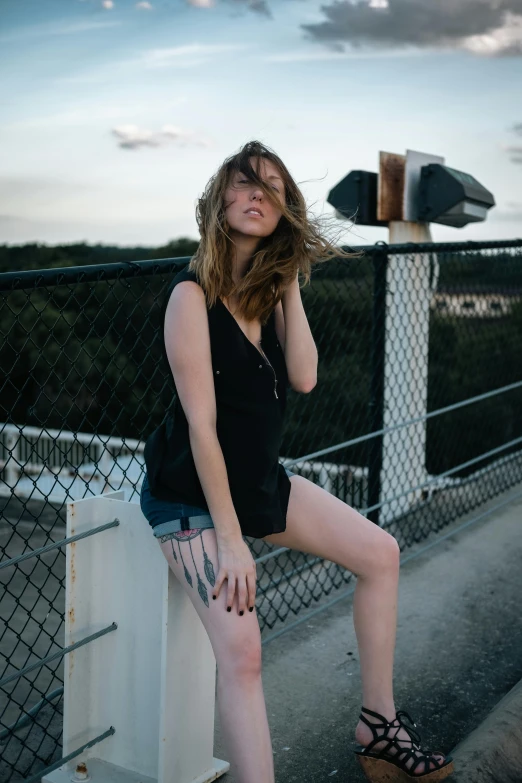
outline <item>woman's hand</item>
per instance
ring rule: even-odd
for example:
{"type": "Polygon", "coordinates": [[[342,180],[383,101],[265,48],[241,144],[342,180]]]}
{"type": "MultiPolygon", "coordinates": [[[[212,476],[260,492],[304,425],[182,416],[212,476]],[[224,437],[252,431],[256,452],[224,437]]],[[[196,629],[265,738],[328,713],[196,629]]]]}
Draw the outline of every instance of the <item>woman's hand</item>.
{"type": "Polygon", "coordinates": [[[238,611],[241,616],[247,607],[252,612],[255,604],[256,582],[256,566],[250,550],[241,536],[232,540],[222,541],[218,540],[218,556],[219,570],[213,592],[213,598],[217,598],[225,578],[228,582],[227,589],[227,611],[231,611],[235,591],[237,585],[238,601],[238,611]]]}

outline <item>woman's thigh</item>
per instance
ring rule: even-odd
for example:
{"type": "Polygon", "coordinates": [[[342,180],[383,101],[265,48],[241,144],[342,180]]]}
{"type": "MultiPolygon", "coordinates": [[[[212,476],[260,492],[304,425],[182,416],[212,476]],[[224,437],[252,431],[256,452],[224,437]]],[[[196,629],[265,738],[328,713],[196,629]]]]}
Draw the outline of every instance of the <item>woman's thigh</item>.
{"type": "Polygon", "coordinates": [[[291,488],[287,514],[286,531],[267,536],[262,539],[277,546],[283,546],[312,554],[336,563],[346,568],[356,575],[368,575],[374,572],[376,568],[399,559],[399,547],[395,538],[347,504],[318,485],[299,475],[291,476],[291,488]]]}
{"type": "Polygon", "coordinates": [[[235,667],[256,668],[260,667],[261,647],[260,631],[256,610],[239,615],[236,589],[231,611],[227,612],[227,581],[223,583],[217,599],[212,598],[213,589],[219,570],[218,554],[216,534],[214,527],[177,532],[172,539],[164,541],[157,539],[171,569],[190,598],[207,632],[213,648],[218,667],[230,665],[235,667]]]}

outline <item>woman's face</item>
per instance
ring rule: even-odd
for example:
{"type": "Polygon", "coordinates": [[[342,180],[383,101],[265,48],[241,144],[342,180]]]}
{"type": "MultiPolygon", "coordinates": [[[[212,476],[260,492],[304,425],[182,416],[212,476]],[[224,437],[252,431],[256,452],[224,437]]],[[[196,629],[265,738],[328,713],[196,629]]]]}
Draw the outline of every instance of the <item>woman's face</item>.
{"type": "MultiPolygon", "coordinates": [[[[261,189],[240,172],[234,172],[225,194],[225,215],[232,232],[250,236],[261,237],[269,236],[276,228],[282,213],[268,201],[261,189]]],[[[285,201],[284,184],[278,169],[271,161],[261,158],[259,174],[268,187],[272,187],[283,203],[285,201]]],[[[255,171],[256,158],[250,158],[250,162],[255,171]]]]}

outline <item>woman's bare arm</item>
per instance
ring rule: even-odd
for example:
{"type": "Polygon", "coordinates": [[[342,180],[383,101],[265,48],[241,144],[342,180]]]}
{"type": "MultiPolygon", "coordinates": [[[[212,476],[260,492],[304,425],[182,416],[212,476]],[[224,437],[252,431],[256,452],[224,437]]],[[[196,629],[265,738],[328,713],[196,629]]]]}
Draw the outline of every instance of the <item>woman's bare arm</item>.
{"type": "Polygon", "coordinates": [[[183,281],[174,288],[166,309],[164,330],[165,346],[179,398],[189,424],[189,434],[193,457],[210,513],[213,519],[218,539],[230,539],[242,535],[231,497],[226,467],[221,447],[218,440],[216,428],[216,406],[207,312],[204,293],[199,285],[192,281],[183,281]]]}
{"type": "Polygon", "coordinates": [[[231,612],[236,587],[238,595],[237,612],[242,615],[247,608],[252,611],[255,604],[256,582],[256,566],[250,550],[244,540],[231,496],[226,465],[216,429],[216,405],[206,301],[201,287],[193,281],[182,281],[174,288],[166,308],[164,334],[166,351],[180,401],[188,421],[190,443],[194,461],[216,533],[218,548],[219,569],[213,591],[213,598],[217,598],[226,578],[227,608],[231,612]]]}

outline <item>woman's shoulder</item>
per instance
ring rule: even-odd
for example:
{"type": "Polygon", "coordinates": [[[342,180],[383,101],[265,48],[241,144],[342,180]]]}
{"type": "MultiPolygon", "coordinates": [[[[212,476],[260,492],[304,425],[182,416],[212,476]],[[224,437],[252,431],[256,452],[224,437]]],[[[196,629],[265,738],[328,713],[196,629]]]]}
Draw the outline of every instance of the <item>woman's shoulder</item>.
{"type": "Polygon", "coordinates": [[[190,280],[200,284],[200,282],[195,271],[188,269],[188,266],[185,266],[178,272],[171,281],[169,288],[173,288],[177,283],[187,280],[190,280]]]}
{"type": "Polygon", "coordinates": [[[195,272],[191,270],[187,269],[187,267],[183,267],[180,271],[177,272],[168,285],[165,291],[164,298],[164,302],[165,306],[171,295],[174,289],[178,283],[186,281],[192,281],[200,285],[200,282],[195,272]]]}
{"type": "Polygon", "coordinates": [[[199,280],[195,271],[191,270],[184,266],[171,280],[164,293],[162,307],[162,318],[164,319],[168,304],[174,289],[179,283],[186,281],[191,281],[196,283],[203,290],[199,280]]]}

